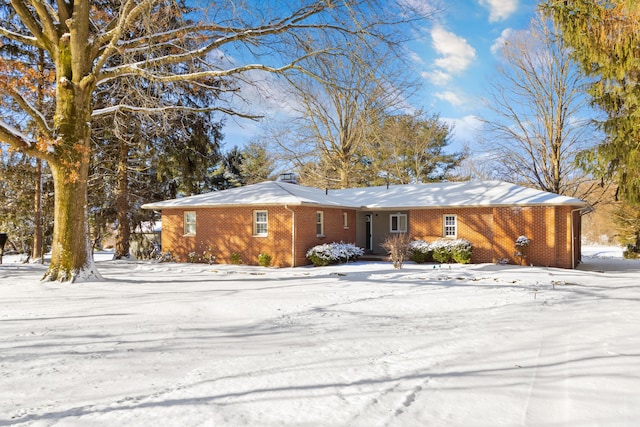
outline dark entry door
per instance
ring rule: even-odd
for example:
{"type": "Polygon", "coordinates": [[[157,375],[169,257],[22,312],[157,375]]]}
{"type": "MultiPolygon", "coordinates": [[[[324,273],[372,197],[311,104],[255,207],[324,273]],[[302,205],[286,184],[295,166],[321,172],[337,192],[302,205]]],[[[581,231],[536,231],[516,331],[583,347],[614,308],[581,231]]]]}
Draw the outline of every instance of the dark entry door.
{"type": "Polygon", "coordinates": [[[372,217],[371,213],[366,215],[365,237],[365,250],[370,251],[372,250],[372,217]]]}

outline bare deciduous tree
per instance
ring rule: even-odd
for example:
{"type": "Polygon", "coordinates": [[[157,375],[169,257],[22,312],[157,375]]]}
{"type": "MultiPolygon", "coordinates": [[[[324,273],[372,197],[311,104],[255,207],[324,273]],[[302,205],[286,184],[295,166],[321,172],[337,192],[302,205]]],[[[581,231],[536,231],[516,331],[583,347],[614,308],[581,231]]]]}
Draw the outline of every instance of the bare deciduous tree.
{"type": "Polygon", "coordinates": [[[43,279],[65,281],[99,276],[91,257],[87,215],[87,182],[91,153],[91,127],[93,118],[116,111],[143,111],[151,113],[180,110],[194,112],[216,110],[231,114],[242,114],[227,103],[205,108],[190,108],[165,98],[163,103],[138,105],[124,101],[98,109],[94,109],[94,94],[100,85],[122,78],[133,78],[172,90],[180,82],[191,82],[216,92],[222,100],[238,89],[231,81],[253,71],[284,73],[292,71],[313,74],[302,66],[302,60],[330,53],[332,49],[326,46],[317,47],[315,42],[322,34],[339,33],[347,40],[364,36],[385,39],[393,30],[389,25],[409,20],[401,3],[377,2],[373,0],[340,1],[260,2],[260,8],[251,2],[235,1],[212,3],[210,10],[192,10],[178,0],[124,0],[120,2],[101,2],[86,0],[10,0],[13,19],[1,19],[0,36],[14,44],[43,50],[55,69],[55,114],[50,121],[37,108],[33,94],[17,82],[32,72],[32,65],[17,58],[0,61],[0,82],[14,102],[3,106],[13,114],[29,115],[43,137],[39,140],[20,126],[19,121],[0,119],[0,141],[22,152],[46,160],[52,171],[55,188],[55,220],[51,262],[43,279]]]}
{"type": "MultiPolygon", "coordinates": [[[[376,126],[381,117],[409,107],[406,100],[416,88],[416,84],[405,71],[409,69],[389,46],[369,41],[358,44],[349,42],[342,54],[331,57],[314,57],[309,60],[320,79],[309,78],[300,75],[293,79],[289,96],[291,113],[286,123],[271,134],[271,138],[297,167],[302,181],[329,188],[344,188],[361,185],[368,181],[364,159],[369,150],[371,128],[376,126]]],[[[326,40],[326,46],[335,45],[338,41],[326,40]]]]}
{"type": "Polygon", "coordinates": [[[507,40],[501,50],[504,66],[499,73],[499,78],[492,85],[492,97],[489,101],[489,107],[496,114],[495,118],[485,120],[489,134],[487,150],[494,154],[496,168],[501,177],[513,181],[525,182],[544,191],[573,196],[581,196],[592,187],[584,184],[588,179],[575,162],[576,155],[593,143],[593,129],[590,123],[593,116],[584,93],[585,79],[570,58],[568,49],[554,31],[551,23],[537,15],[528,31],[518,33],[507,40]]]}

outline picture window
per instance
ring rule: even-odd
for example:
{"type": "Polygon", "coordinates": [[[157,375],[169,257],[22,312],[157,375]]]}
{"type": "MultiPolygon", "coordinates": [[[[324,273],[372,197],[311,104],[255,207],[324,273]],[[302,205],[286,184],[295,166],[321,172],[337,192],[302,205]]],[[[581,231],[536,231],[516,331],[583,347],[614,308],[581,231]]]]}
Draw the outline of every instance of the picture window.
{"type": "Polygon", "coordinates": [[[407,215],[398,213],[399,214],[390,214],[390,233],[403,233],[407,232],[407,215]]]}

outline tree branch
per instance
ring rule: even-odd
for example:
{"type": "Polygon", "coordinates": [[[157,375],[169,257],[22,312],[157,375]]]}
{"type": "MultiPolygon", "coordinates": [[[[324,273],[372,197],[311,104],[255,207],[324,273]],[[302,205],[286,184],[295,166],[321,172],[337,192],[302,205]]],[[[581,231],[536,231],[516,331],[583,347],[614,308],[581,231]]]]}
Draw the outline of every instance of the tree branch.
{"type": "Polygon", "coordinates": [[[99,48],[108,41],[108,44],[97,59],[93,68],[93,73],[97,75],[106,62],[117,48],[117,44],[125,30],[130,27],[145,9],[154,3],[155,0],[144,0],[138,5],[132,0],[128,0],[123,6],[117,23],[114,28],[96,41],[98,48],[99,48]]]}
{"type": "Polygon", "coordinates": [[[0,27],[0,35],[17,42],[32,46],[39,48],[44,48],[40,42],[36,37],[31,37],[20,34],[9,30],[3,27],[0,27]]]}
{"type": "Polygon", "coordinates": [[[20,150],[30,149],[35,146],[35,142],[21,132],[0,119],[0,140],[7,143],[15,149],[20,150]]]}
{"type": "Polygon", "coordinates": [[[203,113],[217,111],[230,115],[248,119],[257,120],[264,116],[243,114],[233,110],[221,107],[197,107],[175,106],[149,107],[141,107],[123,104],[115,106],[101,109],[97,109],[92,112],[92,117],[97,117],[125,111],[130,112],[141,112],[149,114],[162,114],[171,111],[176,111],[196,113],[203,113]]]}
{"type": "Polygon", "coordinates": [[[273,67],[261,64],[248,64],[243,66],[221,70],[212,70],[195,72],[183,74],[159,75],[138,66],[145,63],[127,64],[114,68],[109,71],[102,74],[100,82],[104,82],[124,75],[136,75],[147,79],[151,81],[162,82],[168,82],[191,81],[207,78],[222,78],[242,74],[251,71],[263,71],[276,74],[280,74],[290,70],[297,70],[307,75],[314,76],[312,73],[296,64],[304,59],[309,55],[307,55],[281,67],[273,67]]]}
{"type": "Polygon", "coordinates": [[[60,22],[58,17],[55,13],[55,10],[46,4],[41,0],[25,0],[30,3],[36,12],[43,31],[43,35],[53,44],[57,44],[58,40],[58,31],[54,22],[60,22]]]}
{"type": "Polygon", "coordinates": [[[21,20],[38,41],[40,43],[38,47],[41,47],[46,49],[50,48],[49,42],[42,32],[42,28],[38,22],[32,14],[30,10],[25,3],[25,0],[11,0],[11,3],[14,9],[21,20]]]}
{"type": "Polygon", "coordinates": [[[35,108],[29,101],[22,96],[22,94],[15,90],[12,86],[9,86],[5,89],[8,90],[10,95],[16,102],[36,123],[39,129],[48,139],[54,139],[51,129],[47,123],[47,121],[40,111],[35,108]]]}

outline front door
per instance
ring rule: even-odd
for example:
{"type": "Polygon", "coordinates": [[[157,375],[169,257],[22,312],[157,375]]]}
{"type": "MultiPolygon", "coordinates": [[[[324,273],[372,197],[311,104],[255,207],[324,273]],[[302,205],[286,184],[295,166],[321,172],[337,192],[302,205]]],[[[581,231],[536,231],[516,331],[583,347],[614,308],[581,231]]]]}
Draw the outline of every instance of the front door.
{"type": "Polygon", "coordinates": [[[372,237],[373,239],[372,232],[372,217],[371,213],[366,215],[365,237],[365,250],[368,251],[372,251],[372,237]]]}

